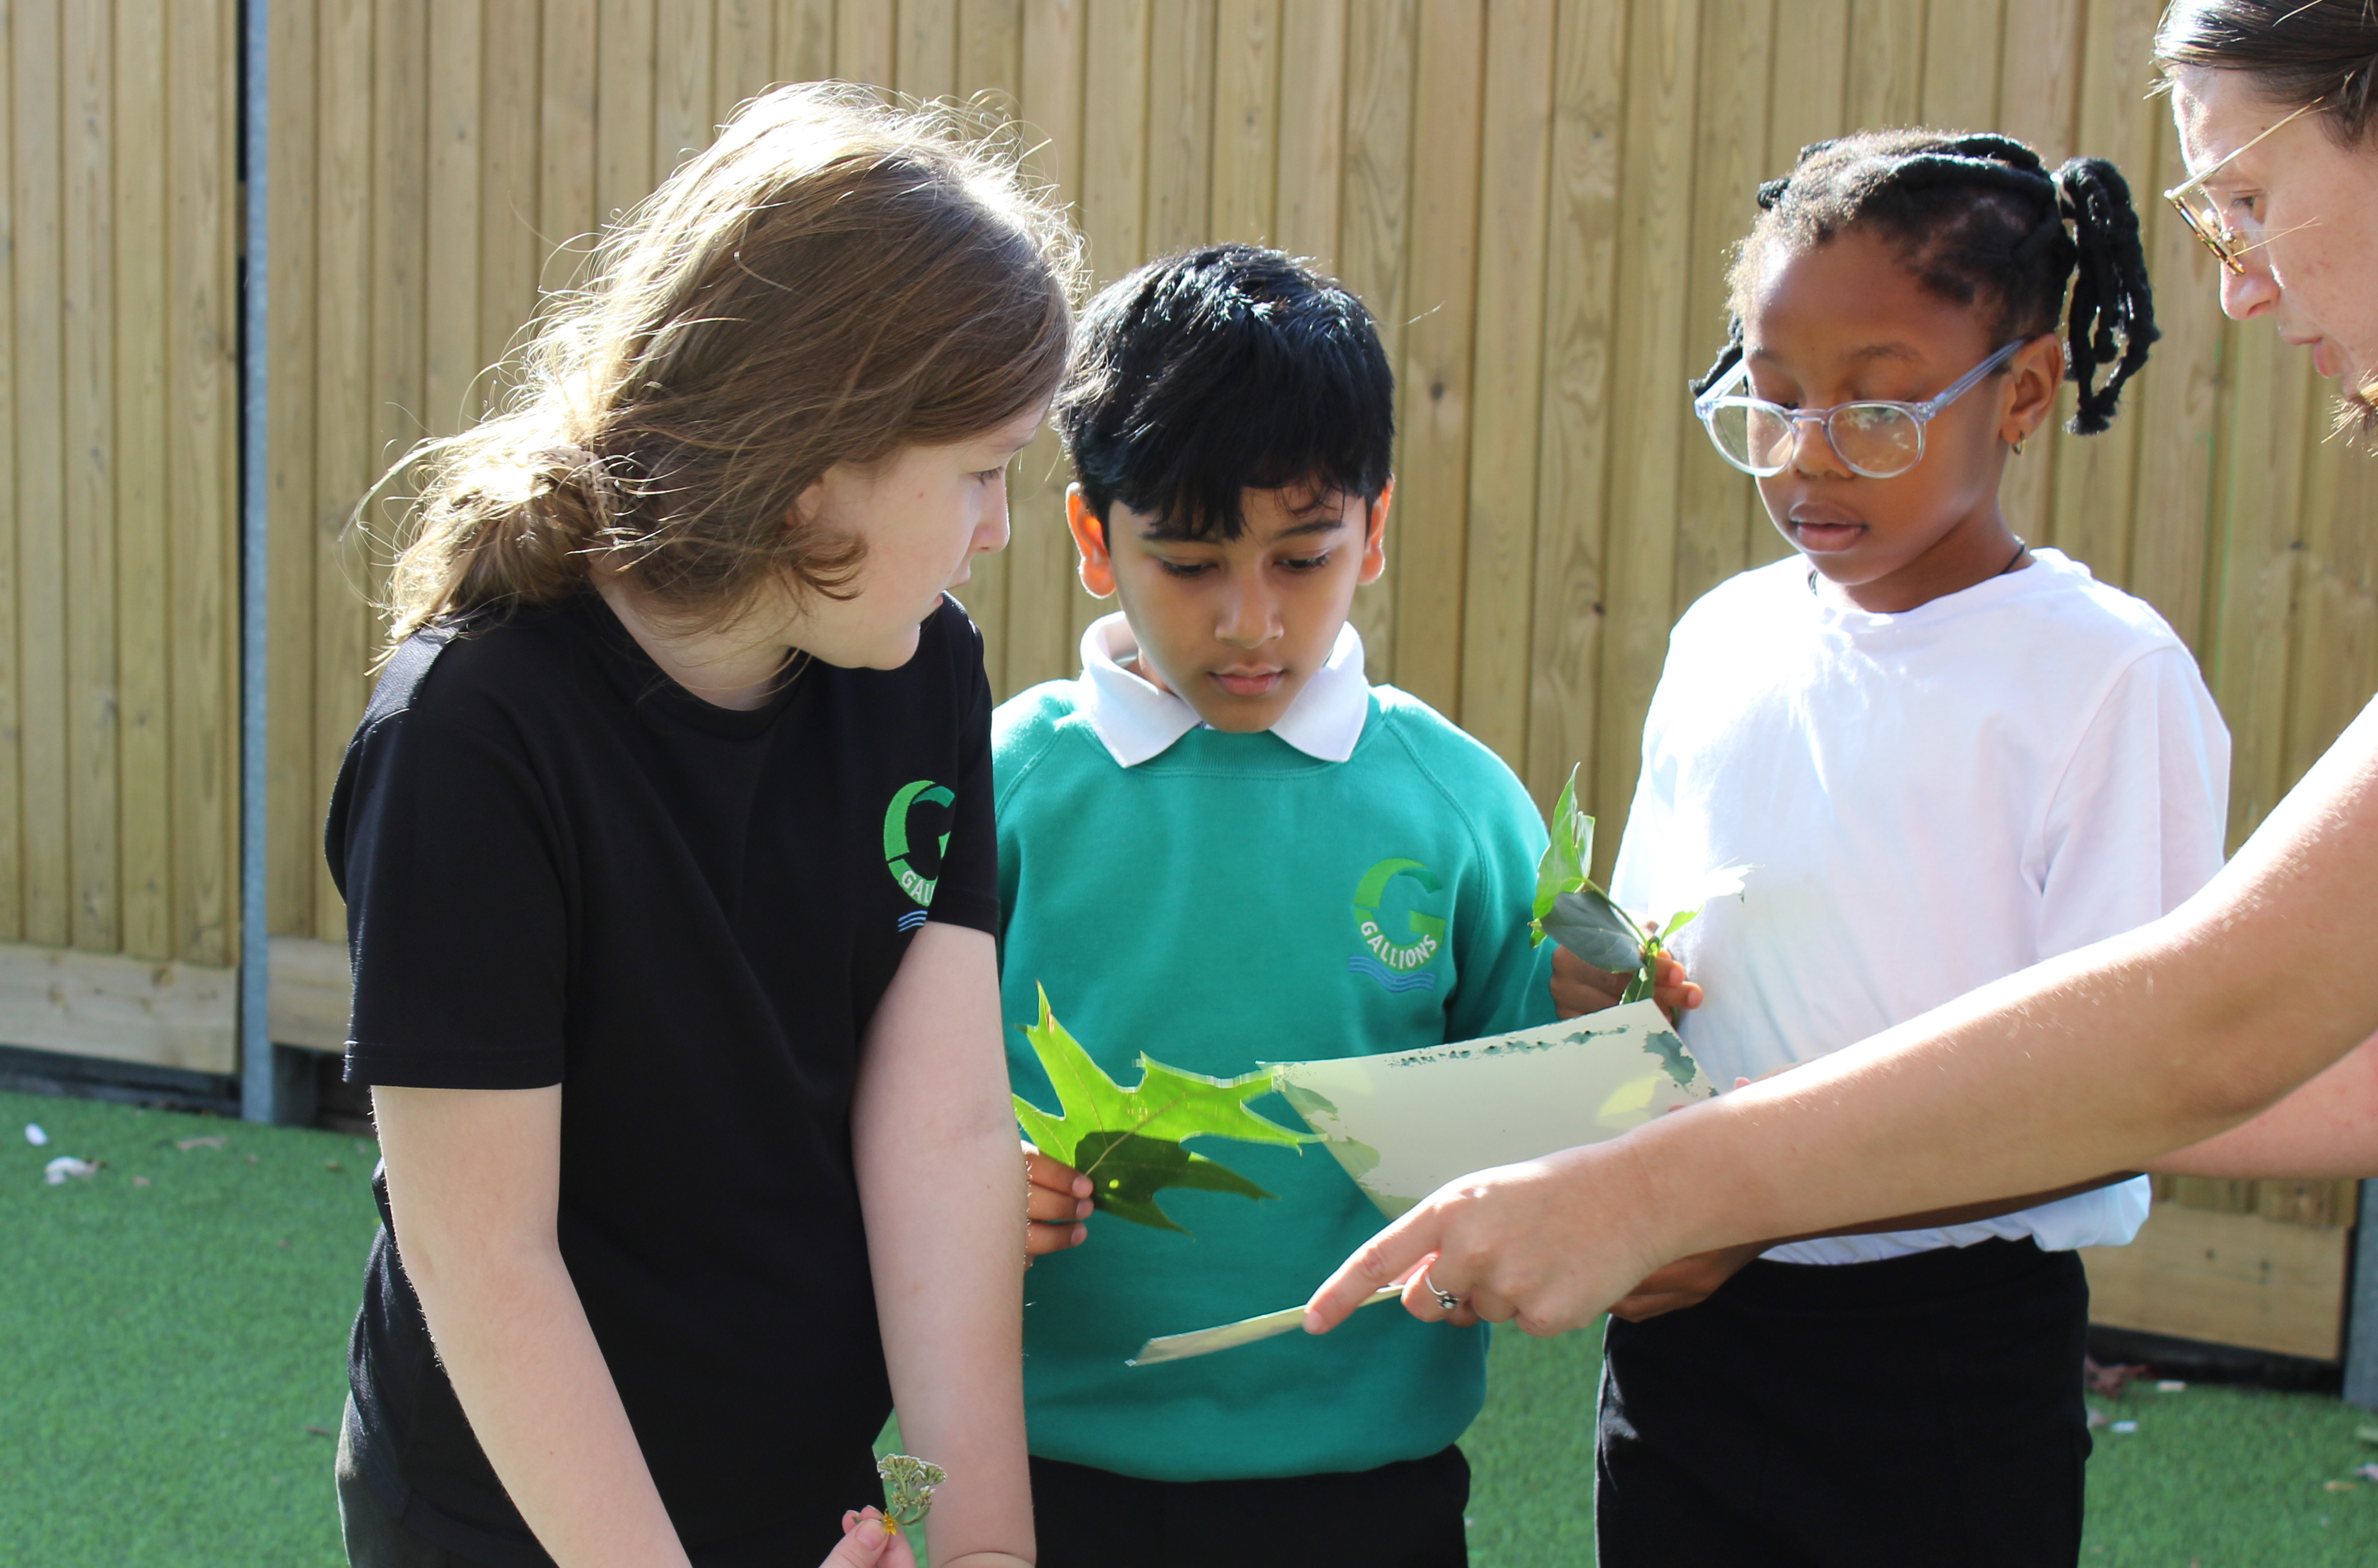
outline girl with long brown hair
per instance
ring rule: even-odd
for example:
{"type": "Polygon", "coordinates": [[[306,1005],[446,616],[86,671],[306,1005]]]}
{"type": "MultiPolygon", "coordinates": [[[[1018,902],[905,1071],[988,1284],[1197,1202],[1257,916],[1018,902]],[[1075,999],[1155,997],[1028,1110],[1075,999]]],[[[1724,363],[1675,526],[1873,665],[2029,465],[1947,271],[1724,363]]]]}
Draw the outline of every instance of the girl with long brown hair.
{"type": "Polygon", "coordinates": [[[943,1568],[1027,1564],[1033,1554],[1018,1377],[1022,1185],[999,1041],[988,689],[977,631],[946,592],[1006,536],[1004,468],[1039,425],[1069,351],[1075,242],[1006,156],[949,115],[889,110],[851,90],[807,87],[764,95],[601,242],[592,283],[544,317],[505,412],[414,457],[426,477],[392,587],[393,644],[332,799],[326,849],[349,906],[355,1001],[347,1076],[372,1086],[385,1159],[338,1477],[354,1564],[614,1565],[907,1562],[908,1546],[849,1505],[877,1493],[870,1444],[896,1397],[907,1449],[948,1470],[931,1529],[943,1568]]]}

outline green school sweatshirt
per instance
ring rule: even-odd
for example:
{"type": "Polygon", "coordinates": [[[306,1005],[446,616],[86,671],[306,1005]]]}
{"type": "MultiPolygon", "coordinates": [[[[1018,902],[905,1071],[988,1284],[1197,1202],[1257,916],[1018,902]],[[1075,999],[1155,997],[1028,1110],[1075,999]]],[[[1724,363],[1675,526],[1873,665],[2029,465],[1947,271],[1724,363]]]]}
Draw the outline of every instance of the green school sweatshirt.
{"type": "MultiPolygon", "coordinates": [[[[1527,929],[1543,826],[1518,779],[1488,750],[1410,694],[1375,687],[1359,746],[1343,764],[1312,759],[1272,735],[1193,730],[1156,758],[1124,770],[1075,709],[1075,682],[1038,686],[997,709],[993,733],[1003,909],[1003,1002],[1014,1089],[1053,1113],[1061,1105],[1019,1027],[1036,1022],[1041,986],[1056,1016],[1118,1083],[1136,1083],[1139,1056],[1216,1077],[1246,1073],[1262,1062],[1403,1051],[1551,1020],[1548,945],[1531,949],[1527,929]]],[[[1423,1324],[1394,1304],[1364,1311],[1324,1338],[1295,1334],[1208,1357],[1138,1369],[1123,1365],[1144,1340],[1297,1305],[1386,1219],[1327,1152],[1199,1138],[1190,1147],[1244,1174],[1276,1199],[1168,1188],[1157,1202],[1189,1235],[1092,1214],[1084,1246],[1039,1260],[1027,1277],[1025,1387],[1032,1453],[1140,1478],[1187,1480],[1357,1471],[1435,1453],[1459,1438],[1483,1404],[1486,1331],[1423,1324]]],[[[1294,1129],[1303,1123],[1273,1095],[1254,1108],[1294,1129]]]]}

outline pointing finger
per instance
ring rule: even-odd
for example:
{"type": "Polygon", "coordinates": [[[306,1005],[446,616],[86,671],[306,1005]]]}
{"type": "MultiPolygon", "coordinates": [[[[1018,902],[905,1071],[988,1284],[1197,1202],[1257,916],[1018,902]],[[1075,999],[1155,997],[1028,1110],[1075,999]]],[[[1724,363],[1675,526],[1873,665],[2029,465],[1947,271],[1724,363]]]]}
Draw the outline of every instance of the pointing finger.
{"type": "Polygon", "coordinates": [[[1303,1323],[1306,1333],[1327,1333],[1377,1290],[1401,1280],[1436,1249],[1439,1222],[1433,1209],[1424,1205],[1407,1214],[1351,1254],[1309,1300],[1303,1323]]]}

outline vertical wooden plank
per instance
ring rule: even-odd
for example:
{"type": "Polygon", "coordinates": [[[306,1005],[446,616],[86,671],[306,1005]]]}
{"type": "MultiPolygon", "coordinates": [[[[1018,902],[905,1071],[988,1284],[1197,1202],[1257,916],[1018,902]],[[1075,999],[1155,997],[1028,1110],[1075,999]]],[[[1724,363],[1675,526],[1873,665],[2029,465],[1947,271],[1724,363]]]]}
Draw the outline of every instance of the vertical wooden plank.
{"type": "Polygon", "coordinates": [[[2293,643],[2284,775],[2289,782],[2300,777],[2378,689],[2378,475],[2371,457],[2336,440],[2319,440],[2333,388],[2314,379],[2307,400],[2312,408],[2306,429],[2308,474],[2301,569],[2291,640],[2293,643]]]}
{"type": "MultiPolygon", "coordinates": [[[[1853,129],[1914,125],[1919,120],[1927,6],[1922,0],[1852,0],[1850,35],[1849,119],[1853,129]]],[[[1964,5],[1967,0],[1942,0],[1943,5],[1964,5]]]]}
{"type": "MultiPolygon", "coordinates": [[[[1348,9],[1344,173],[1338,243],[1339,276],[1367,303],[1377,322],[1387,358],[1400,377],[1409,373],[1403,353],[1407,326],[1412,313],[1409,251],[1415,120],[1415,55],[1419,33],[1418,0],[1364,0],[1348,9]]],[[[1351,617],[1365,641],[1367,674],[1376,683],[1394,679],[1396,668],[1396,590],[1413,508],[1408,496],[1400,496],[1388,522],[1386,573],[1380,581],[1358,592],[1351,617]]],[[[1399,420],[1398,468],[1409,448],[1409,428],[1399,420]]]]}
{"type": "Polygon", "coordinates": [[[1639,765],[1641,725],[1663,659],[1673,596],[1679,466],[1691,421],[1673,401],[1641,395],[1689,362],[1685,263],[1690,240],[1699,25],[1698,7],[1683,0],[1639,0],[1630,23],[1627,54],[1627,98],[1619,204],[1619,294],[1627,304],[1616,321],[1613,437],[1601,705],[1590,808],[1603,824],[1596,841],[1597,875],[1604,875],[1616,851],[1639,765]]]}
{"type": "Polygon", "coordinates": [[[843,79],[888,89],[893,83],[895,66],[895,7],[889,0],[836,0],[834,75],[843,79]]]}
{"type": "Polygon", "coordinates": [[[653,167],[652,153],[655,137],[654,64],[656,41],[656,0],[600,0],[596,31],[595,197],[597,225],[609,226],[656,186],[660,172],[653,167]]]}
{"type": "Polygon", "coordinates": [[[1996,128],[2004,12],[2003,0],[1942,0],[1927,7],[1920,106],[1923,123],[1946,129],[1988,130],[1996,128]]]}
{"type": "Polygon", "coordinates": [[[1461,640],[1475,317],[1485,16],[1482,0],[1421,0],[1415,100],[1428,114],[1417,129],[1412,161],[1411,303],[1399,374],[1402,448],[1399,489],[1401,562],[1395,579],[1396,683],[1459,721],[1461,640]]]}
{"type": "Polygon", "coordinates": [[[926,101],[948,97],[956,90],[957,0],[897,0],[892,82],[902,93],[926,101]]]}
{"type": "Polygon", "coordinates": [[[968,100],[984,93],[991,94],[1000,114],[1010,115],[1020,114],[1025,27],[1023,0],[962,0],[959,15],[955,91],[968,100]]]}
{"type": "Polygon", "coordinates": [[[475,415],[480,368],[482,203],[481,197],[482,0],[431,0],[428,29],[426,216],[425,295],[424,413],[430,433],[445,436],[466,425],[475,415]]]}
{"type": "Polygon", "coordinates": [[[16,256],[20,240],[21,195],[16,153],[20,127],[16,90],[20,11],[14,0],[0,0],[0,80],[9,83],[9,103],[0,106],[0,612],[6,619],[0,627],[0,940],[16,940],[22,935],[22,880],[21,711],[19,700],[21,616],[19,613],[18,531],[21,500],[18,413],[31,388],[18,389],[15,333],[18,305],[16,256]]]}
{"type": "Polygon", "coordinates": [[[1277,148],[1271,233],[1274,244],[1294,255],[1313,259],[1326,271],[1336,270],[1345,149],[1347,36],[1346,0],[1298,0],[1279,12],[1274,93],[1277,148]],[[1292,85],[1293,91],[1281,93],[1281,84],[1292,85]]]}
{"type": "MultiPolygon", "coordinates": [[[[1024,17],[1021,0],[963,0],[958,16],[955,93],[970,103],[981,98],[983,109],[1005,118],[1021,112],[1024,17]]],[[[1009,616],[1008,594],[1012,549],[977,558],[962,600],[984,637],[985,666],[996,692],[1003,684],[1009,616]]],[[[1022,521],[1015,511],[1025,485],[1023,459],[1009,469],[1011,537],[1022,521]]]]}
{"type": "Polygon", "coordinates": [[[110,7],[93,4],[66,6],[62,42],[62,290],[63,380],[56,391],[64,405],[64,494],[67,777],[71,904],[68,935],[75,947],[113,952],[120,940],[114,471],[117,458],[114,416],[114,128],[110,7]]]}
{"type": "Polygon", "coordinates": [[[1144,258],[1168,255],[1207,241],[1211,233],[1216,0],[1151,0],[1149,47],[1146,212],[1143,233],[1144,258]]]}
{"type": "MultiPolygon", "coordinates": [[[[540,19],[537,6],[499,3],[486,11],[482,81],[477,363],[482,368],[497,366],[534,311],[544,248],[536,225],[539,209],[540,19]]],[[[507,375],[490,373],[481,382],[480,408],[498,401],[510,383],[507,375]]]]}
{"type": "Polygon", "coordinates": [[[537,278],[539,289],[567,288],[582,278],[605,212],[598,200],[600,137],[596,120],[598,66],[597,0],[545,0],[540,33],[535,224],[541,247],[537,278]]]}
{"type": "Polygon", "coordinates": [[[717,0],[714,44],[712,121],[724,126],[740,103],[766,90],[776,79],[775,72],[776,6],[774,0],[717,0]]]}
{"type": "Polygon", "coordinates": [[[1278,0],[1219,0],[1216,7],[1213,166],[1213,198],[1209,232],[1214,239],[1263,243],[1275,235],[1274,209],[1279,163],[1280,7],[1278,0]]]}
{"type": "MultiPolygon", "coordinates": [[[[2165,205],[2151,197],[2142,205],[2149,273],[2157,285],[2161,338],[2146,368],[2126,390],[2120,420],[2135,424],[2140,449],[2135,511],[2132,528],[2130,587],[2156,606],[2193,650],[2204,647],[2206,551],[2214,523],[2214,461],[2220,397],[2224,323],[2216,304],[2217,264],[2165,205]]],[[[2156,164],[2136,172],[2138,188],[2148,193],[2180,183],[2187,175],[2168,118],[2158,116],[2156,164]]]]}
{"type": "Polygon", "coordinates": [[[1537,482],[1544,347],[1545,257],[1555,28],[1555,0],[1491,0],[1485,18],[1476,298],[1459,692],[1463,725],[1518,770],[1526,763],[1538,501],[1537,482]]]}
{"type": "Polygon", "coordinates": [[[173,523],[168,465],[168,257],[158,240],[167,226],[167,150],[174,132],[167,114],[165,7],[156,0],[118,0],[114,19],[115,110],[118,126],[116,257],[117,582],[121,604],[144,608],[118,618],[123,950],[133,956],[162,961],[174,957],[172,881],[173,775],[169,736],[172,651],[164,605],[171,604],[170,531],[173,523]]]}
{"type": "Polygon", "coordinates": [[[16,609],[19,650],[24,930],[28,940],[64,946],[71,931],[66,674],[63,408],[56,392],[63,380],[65,344],[56,303],[63,290],[61,18],[57,0],[22,0],[15,19],[12,94],[15,111],[17,237],[16,356],[13,365],[20,393],[18,413],[18,593],[16,609]]]}
{"type": "MultiPolygon", "coordinates": [[[[2112,160],[2133,184],[2135,195],[2152,203],[2156,123],[2168,112],[2144,99],[2151,42],[2162,0],[2093,0],[2086,16],[2082,97],[2079,113],[2081,152],[2112,160]]],[[[2140,425],[2134,417],[2123,416],[2097,437],[2084,438],[2058,434],[2055,509],[2048,540],[2084,563],[2103,581],[2128,585],[2131,518],[2140,425]]]]}
{"type": "Polygon", "coordinates": [[[1620,162],[1623,148],[1629,0],[1562,0],[1555,41],[1552,183],[1547,236],[1545,335],[1527,758],[1522,775],[1540,802],[1552,800],[1573,766],[1590,791],[1596,775],[1595,753],[1604,604],[1603,558],[1614,390],[1611,352],[1615,329],[1620,162]]]}
{"type": "Polygon", "coordinates": [[[822,80],[835,75],[836,0],[775,0],[775,78],[783,82],[822,80]]]}
{"type": "MultiPolygon", "coordinates": [[[[1074,553],[1063,521],[1063,497],[1069,477],[1058,440],[1045,430],[1017,461],[1010,485],[1012,532],[1007,566],[1006,621],[990,669],[995,691],[1003,698],[1039,682],[1074,674],[1075,654],[1069,634],[1075,585],[1074,553]]],[[[1086,54],[1090,25],[1086,0],[1024,0],[1020,102],[1027,144],[1038,147],[1029,166],[1079,213],[1087,139],[1086,54]]]]}
{"type": "Polygon", "coordinates": [[[237,718],[234,648],[235,375],[234,83],[234,7],[225,0],[176,0],[169,54],[170,272],[172,554],[174,878],[177,957],[219,966],[232,962],[235,939],[235,799],[237,718]]]}
{"type": "MultiPolygon", "coordinates": [[[[2005,0],[2000,88],[2000,128],[2033,146],[2052,168],[2072,153],[2081,91],[2085,0],[2005,0]]],[[[2072,393],[2064,391],[2057,413],[2020,458],[2011,461],[2000,487],[2000,509],[2010,526],[2024,538],[2045,543],[2050,538],[2056,493],[2056,471],[2063,444],[2054,433],[2072,409],[2072,393]]]]}
{"type": "MultiPolygon", "coordinates": [[[[313,885],[323,806],[313,792],[315,628],[316,195],[317,7],[283,5],[270,8],[270,167],[267,445],[267,521],[269,549],[267,916],[271,934],[310,936],[313,929],[313,885]]],[[[128,605],[148,602],[127,594],[128,605]]]]}
{"type": "Polygon", "coordinates": [[[655,186],[692,154],[708,146],[715,133],[713,111],[713,0],[656,0],[652,182],[655,186]]]}
{"type": "MultiPolygon", "coordinates": [[[[366,700],[372,620],[365,602],[366,579],[359,543],[348,528],[348,517],[379,470],[372,355],[378,332],[373,284],[381,269],[375,245],[374,127],[379,114],[375,61],[375,6],[362,0],[320,8],[316,185],[315,489],[311,507],[315,656],[310,792],[315,802],[328,802],[345,745],[366,700]]],[[[320,940],[343,939],[343,905],[320,856],[314,856],[311,931],[320,940]]]]}
{"type": "Polygon", "coordinates": [[[1767,158],[1770,58],[1776,25],[1774,0],[1704,0],[1699,116],[1693,171],[1694,207],[1687,275],[1684,377],[1671,371],[1639,393],[1682,419],[1687,438],[1679,482],[1673,612],[1680,615],[1695,599],[1749,564],[1751,514],[1759,509],[1754,482],[1724,462],[1699,435],[1687,407],[1688,377],[1700,372],[1725,334],[1729,318],[1726,275],[1734,246],[1757,215],[1755,195],[1767,158]]]}
{"type": "Polygon", "coordinates": [[[2303,423],[2312,413],[2310,392],[2298,354],[2268,331],[2249,329],[2230,335],[2235,370],[2218,466],[2217,526],[2209,570],[2213,595],[2205,664],[2209,683],[2234,739],[2228,843],[2233,850],[2285,793],[2289,624],[2296,602],[2303,423]]]}
{"type": "MultiPolygon", "coordinates": [[[[1151,0],[1087,0],[1078,213],[1096,287],[1103,287],[1132,270],[1146,256],[1149,147],[1151,0]]],[[[1062,668],[1069,672],[1075,664],[1075,647],[1085,627],[1107,608],[1081,589],[1068,561],[1062,668]]]]}

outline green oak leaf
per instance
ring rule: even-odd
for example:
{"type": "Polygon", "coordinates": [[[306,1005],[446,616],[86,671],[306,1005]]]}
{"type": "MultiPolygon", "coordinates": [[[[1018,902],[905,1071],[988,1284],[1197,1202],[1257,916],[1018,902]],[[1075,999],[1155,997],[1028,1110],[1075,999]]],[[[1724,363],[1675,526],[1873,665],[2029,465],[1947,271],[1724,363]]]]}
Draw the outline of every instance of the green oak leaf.
{"type": "Polygon", "coordinates": [[[1063,1113],[1053,1115],[1017,1095],[1012,1098],[1025,1135],[1039,1149],[1089,1177],[1094,1205],[1136,1224],[1187,1232],[1160,1210],[1154,1194],[1168,1187],[1231,1192],[1256,1199],[1274,1196],[1227,1167],[1183,1147],[1183,1139],[1215,1135],[1254,1143],[1300,1146],[1316,1137],[1285,1128],[1250,1109],[1247,1102],[1272,1091],[1272,1073],[1267,1069],[1228,1080],[1176,1070],[1141,1056],[1142,1080],[1128,1091],[1117,1085],[1054,1017],[1043,987],[1039,1024],[1023,1030],[1058,1094],[1063,1113]]]}

